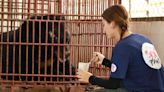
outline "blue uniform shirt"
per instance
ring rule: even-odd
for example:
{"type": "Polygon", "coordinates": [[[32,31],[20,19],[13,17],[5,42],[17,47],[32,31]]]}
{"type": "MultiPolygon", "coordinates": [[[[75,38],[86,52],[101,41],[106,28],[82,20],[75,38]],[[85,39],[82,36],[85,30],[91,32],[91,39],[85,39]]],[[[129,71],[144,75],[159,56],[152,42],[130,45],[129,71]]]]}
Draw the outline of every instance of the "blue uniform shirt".
{"type": "Polygon", "coordinates": [[[111,75],[109,75],[113,78],[118,78],[122,79],[122,86],[132,91],[137,92],[164,92],[164,69],[161,63],[159,62],[160,60],[158,57],[157,53],[151,49],[152,44],[151,41],[144,36],[136,34],[131,34],[131,35],[119,41],[116,45],[113,50],[112,57],[111,62],[112,60],[111,71],[111,75]],[[150,50],[149,48],[150,46],[150,50]]]}

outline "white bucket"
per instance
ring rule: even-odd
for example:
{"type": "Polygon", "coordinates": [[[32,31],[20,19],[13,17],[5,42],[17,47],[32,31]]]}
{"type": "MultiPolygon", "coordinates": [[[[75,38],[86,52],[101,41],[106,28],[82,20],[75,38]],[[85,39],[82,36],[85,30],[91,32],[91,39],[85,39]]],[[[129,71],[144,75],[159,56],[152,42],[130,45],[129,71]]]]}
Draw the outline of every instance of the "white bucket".
{"type": "Polygon", "coordinates": [[[79,62],[78,67],[78,69],[84,71],[88,71],[89,69],[89,67],[90,63],[79,62]]]}

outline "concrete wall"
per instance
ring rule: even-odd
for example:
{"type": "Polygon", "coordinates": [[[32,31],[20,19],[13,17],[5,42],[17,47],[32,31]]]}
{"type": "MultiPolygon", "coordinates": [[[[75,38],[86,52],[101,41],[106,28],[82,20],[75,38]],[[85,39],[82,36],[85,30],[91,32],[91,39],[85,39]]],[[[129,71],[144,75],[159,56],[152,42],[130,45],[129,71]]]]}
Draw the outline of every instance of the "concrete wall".
{"type": "Polygon", "coordinates": [[[163,24],[164,26],[164,21],[152,21],[144,22],[141,21],[137,22],[132,22],[130,28],[131,31],[142,34],[146,35],[154,44],[160,57],[163,64],[164,66],[164,28],[163,24]]]}

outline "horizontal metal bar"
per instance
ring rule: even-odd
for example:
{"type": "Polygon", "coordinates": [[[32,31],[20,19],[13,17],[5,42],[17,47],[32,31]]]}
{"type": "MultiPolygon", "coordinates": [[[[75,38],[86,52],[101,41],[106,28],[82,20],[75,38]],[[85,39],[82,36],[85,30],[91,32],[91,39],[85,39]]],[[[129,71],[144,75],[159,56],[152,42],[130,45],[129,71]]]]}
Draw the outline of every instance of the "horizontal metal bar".
{"type": "Polygon", "coordinates": [[[70,46],[83,47],[114,47],[114,45],[96,45],[82,44],[58,44],[52,43],[54,44],[44,43],[26,43],[20,42],[22,43],[16,42],[0,42],[0,44],[9,45],[27,45],[25,46],[29,45],[33,45],[36,46],[34,45],[43,46],[70,46]]]}

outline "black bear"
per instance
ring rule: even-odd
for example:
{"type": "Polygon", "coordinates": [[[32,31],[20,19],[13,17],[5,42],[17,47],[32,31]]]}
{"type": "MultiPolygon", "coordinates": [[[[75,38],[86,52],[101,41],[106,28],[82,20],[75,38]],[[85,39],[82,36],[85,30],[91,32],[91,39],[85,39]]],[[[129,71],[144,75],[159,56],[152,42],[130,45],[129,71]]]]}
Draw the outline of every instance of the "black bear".
{"type": "MultiPolygon", "coordinates": [[[[51,75],[75,75],[75,68],[70,63],[69,59],[68,59],[70,55],[68,45],[61,45],[64,44],[69,44],[70,37],[69,32],[68,30],[65,30],[65,26],[66,26],[64,22],[65,18],[62,16],[47,15],[43,16],[33,16],[23,22],[21,26],[16,30],[2,33],[0,35],[0,39],[3,43],[2,45],[1,43],[2,69],[2,73],[12,74],[16,75],[8,75],[8,77],[5,76],[7,75],[2,75],[2,79],[13,80],[18,80],[29,81],[33,80],[35,81],[42,80],[40,81],[45,80],[49,81],[51,78],[53,81],[57,79],[55,76],[51,77],[51,75]],[[47,75],[50,76],[45,78],[44,76],[38,76],[41,75],[47,75]],[[21,76],[15,74],[17,74],[22,74],[21,76]]],[[[71,78],[66,78],[67,81],[71,78]]]]}

